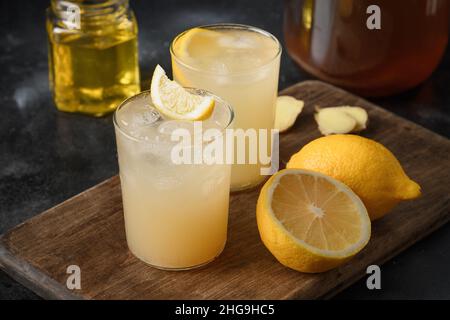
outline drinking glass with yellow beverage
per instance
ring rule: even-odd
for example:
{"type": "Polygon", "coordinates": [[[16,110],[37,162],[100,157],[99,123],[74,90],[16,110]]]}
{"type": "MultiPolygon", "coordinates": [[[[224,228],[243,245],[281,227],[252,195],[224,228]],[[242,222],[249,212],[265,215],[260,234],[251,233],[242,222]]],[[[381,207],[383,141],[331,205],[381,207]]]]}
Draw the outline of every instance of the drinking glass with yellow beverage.
{"type": "MultiPolygon", "coordinates": [[[[174,39],[170,48],[174,80],[185,86],[205,89],[220,96],[233,106],[236,117],[234,129],[273,129],[275,113],[275,103],[277,94],[281,47],[277,39],[269,33],[260,29],[244,25],[230,24],[218,24],[198,27],[183,32],[174,39]]],[[[231,190],[245,189],[258,184],[264,179],[260,171],[262,164],[259,160],[255,163],[238,164],[234,163],[232,167],[231,190]]],[[[249,149],[247,144],[245,159],[249,159],[249,149]]],[[[271,150],[262,150],[269,155],[271,150]]],[[[265,144],[270,148],[270,140],[265,144]]]]}
{"type": "MultiPolygon", "coordinates": [[[[179,128],[192,132],[195,121],[179,120],[172,120],[161,114],[155,109],[149,91],[145,91],[126,100],[119,106],[114,115],[114,121],[118,153],[126,234],[128,247],[135,256],[150,265],[158,268],[175,270],[188,269],[203,265],[211,261],[221,253],[226,243],[229,199],[230,164],[211,163],[174,164],[172,151],[176,144],[170,137],[179,128]]],[[[202,90],[188,89],[192,94],[214,97],[215,105],[211,116],[201,122],[204,128],[214,128],[222,132],[231,125],[234,116],[231,107],[221,99],[202,90]]],[[[183,146],[183,152],[192,152],[194,138],[192,142],[183,146]]]]}

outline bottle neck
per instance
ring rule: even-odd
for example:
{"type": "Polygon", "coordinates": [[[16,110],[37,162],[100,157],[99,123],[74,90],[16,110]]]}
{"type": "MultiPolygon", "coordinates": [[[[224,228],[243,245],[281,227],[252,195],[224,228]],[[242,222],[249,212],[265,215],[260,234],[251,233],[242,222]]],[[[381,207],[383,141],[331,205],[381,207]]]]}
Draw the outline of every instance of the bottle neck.
{"type": "Polygon", "coordinates": [[[56,18],[69,26],[79,27],[84,24],[92,24],[105,23],[105,21],[112,23],[116,22],[128,14],[129,6],[129,0],[68,0],[70,1],[62,0],[51,0],[51,10],[56,18]]]}

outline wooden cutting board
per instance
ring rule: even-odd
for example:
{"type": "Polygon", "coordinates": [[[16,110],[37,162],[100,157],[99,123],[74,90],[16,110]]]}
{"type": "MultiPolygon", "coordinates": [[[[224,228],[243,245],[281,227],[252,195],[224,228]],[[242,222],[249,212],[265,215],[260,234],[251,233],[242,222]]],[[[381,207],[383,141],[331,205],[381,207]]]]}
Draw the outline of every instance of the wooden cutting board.
{"type": "Polygon", "coordinates": [[[358,97],[329,85],[316,81],[307,81],[284,90],[281,94],[292,95],[305,101],[305,109],[292,130],[280,137],[281,168],[285,165],[291,155],[309,141],[320,136],[312,115],[314,106],[357,105],[365,107],[369,113],[370,127],[362,134],[383,143],[398,157],[408,175],[422,186],[423,196],[418,200],[402,203],[392,213],[373,224],[371,240],[367,247],[346,265],[322,274],[304,274],[286,268],[277,262],[260,241],[255,220],[255,207],[259,189],[233,194],[231,198],[228,242],[224,251],[215,261],[201,269],[178,272],[161,271],[147,266],[136,258],[128,251],[125,237],[119,178],[116,176],[58,205],[10,230],[0,238],[0,267],[13,277],[45,298],[68,299],[281,299],[330,297],[365,275],[367,266],[373,264],[381,264],[448,221],[450,217],[449,206],[450,164],[450,141],[413,123],[392,114],[358,97]],[[69,290],[66,286],[68,265],[78,265],[81,269],[81,290],[69,290]]]}

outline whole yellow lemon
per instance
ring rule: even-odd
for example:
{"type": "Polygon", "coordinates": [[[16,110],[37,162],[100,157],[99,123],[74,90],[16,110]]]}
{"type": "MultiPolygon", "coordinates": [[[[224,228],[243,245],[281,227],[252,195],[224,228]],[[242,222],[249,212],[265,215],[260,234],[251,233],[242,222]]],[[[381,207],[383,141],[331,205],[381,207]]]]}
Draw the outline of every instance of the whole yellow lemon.
{"type": "Polygon", "coordinates": [[[319,172],[332,177],[342,182],[352,189],[361,199],[366,207],[371,220],[380,218],[390,211],[396,204],[403,200],[415,199],[421,195],[420,186],[406,175],[401,165],[395,156],[383,145],[373,140],[356,135],[346,134],[337,134],[323,137],[313,140],[292,156],[287,164],[287,168],[294,168],[305,169],[319,172]]]}

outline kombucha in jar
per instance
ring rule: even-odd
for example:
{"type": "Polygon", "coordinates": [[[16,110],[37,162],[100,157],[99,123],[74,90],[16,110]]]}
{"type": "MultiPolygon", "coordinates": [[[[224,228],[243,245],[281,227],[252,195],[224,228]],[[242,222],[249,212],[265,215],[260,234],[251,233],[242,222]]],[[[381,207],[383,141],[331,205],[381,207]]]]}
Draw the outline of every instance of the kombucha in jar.
{"type": "Polygon", "coordinates": [[[360,94],[368,96],[383,96],[398,93],[416,86],[427,78],[437,66],[445,50],[448,39],[448,27],[450,0],[338,0],[332,1],[310,0],[285,0],[284,17],[284,33],[287,49],[292,58],[306,71],[321,79],[360,94]],[[379,28],[373,28],[374,18],[379,18],[379,28]],[[379,9],[377,14],[373,9],[372,5],[376,5],[379,9]]]}

